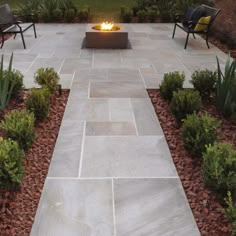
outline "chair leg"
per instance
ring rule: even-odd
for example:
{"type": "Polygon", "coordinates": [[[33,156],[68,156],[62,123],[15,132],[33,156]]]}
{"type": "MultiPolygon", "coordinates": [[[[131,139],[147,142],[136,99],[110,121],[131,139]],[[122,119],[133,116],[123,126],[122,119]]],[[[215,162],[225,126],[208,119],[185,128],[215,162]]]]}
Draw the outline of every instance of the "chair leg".
{"type": "Polygon", "coordinates": [[[2,39],[1,48],[1,50],[4,44],[4,40],[5,42],[4,38],[4,34],[2,34],[2,39]]]}
{"type": "Polygon", "coordinates": [[[176,22],[175,24],[173,33],[172,38],[174,38],[176,29],[176,22]]]}
{"type": "Polygon", "coordinates": [[[208,34],[207,32],[206,39],[206,43],[209,50],[210,47],[208,43],[208,37],[209,39],[208,34]]]}
{"type": "Polygon", "coordinates": [[[36,30],[35,25],[34,23],[33,26],[35,38],[37,38],[36,30]]]}
{"type": "Polygon", "coordinates": [[[194,32],[193,35],[194,39],[196,39],[194,32]]]}
{"type": "Polygon", "coordinates": [[[26,48],[26,47],[24,39],[23,32],[21,32],[21,36],[24,48],[25,50],[26,48]]]}
{"type": "Polygon", "coordinates": [[[14,40],[16,38],[17,34],[15,32],[14,36],[14,40]]]}
{"type": "Polygon", "coordinates": [[[187,47],[189,37],[189,33],[187,33],[187,36],[184,49],[188,48],[187,47]]]}

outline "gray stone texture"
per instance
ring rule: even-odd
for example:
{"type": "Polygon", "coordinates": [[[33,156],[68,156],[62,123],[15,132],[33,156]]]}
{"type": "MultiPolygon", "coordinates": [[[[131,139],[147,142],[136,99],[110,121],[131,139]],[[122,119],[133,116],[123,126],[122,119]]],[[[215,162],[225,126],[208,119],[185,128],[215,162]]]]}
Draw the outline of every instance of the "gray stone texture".
{"type": "Polygon", "coordinates": [[[39,67],[52,67],[60,74],[62,87],[71,89],[63,120],[49,170],[32,230],[31,236],[133,236],[196,236],[200,235],[195,223],[172,160],[168,146],[146,90],[148,88],[158,88],[165,73],[177,70],[185,72],[186,76],[185,87],[190,87],[191,73],[198,69],[216,69],[216,55],[223,66],[227,56],[213,45],[208,50],[204,40],[199,37],[189,39],[188,48],[184,50],[186,35],[183,31],[177,29],[175,39],[172,39],[173,24],[124,24],[129,34],[129,40],[133,49],[82,49],[87,24],[36,24],[38,37],[36,40],[31,31],[24,32],[27,47],[24,51],[20,36],[7,40],[0,54],[5,54],[4,67],[7,67],[11,53],[14,52],[13,66],[24,74],[24,83],[26,88],[37,86],[34,81],[34,74],[39,67]]]}

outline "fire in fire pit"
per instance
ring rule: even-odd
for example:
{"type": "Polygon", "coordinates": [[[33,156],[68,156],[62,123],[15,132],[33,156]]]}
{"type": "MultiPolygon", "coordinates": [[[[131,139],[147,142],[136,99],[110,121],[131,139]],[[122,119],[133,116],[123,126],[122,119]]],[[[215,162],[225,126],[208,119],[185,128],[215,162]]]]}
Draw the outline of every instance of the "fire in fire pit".
{"type": "Polygon", "coordinates": [[[89,48],[127,48],[128,46],[128,33],[125,29],[123,25],[119,26],[110,22],[104,22],[100,24],[88,24],[86,31],[86,47],[89,48]]]}
{"type": "Polygon", "coordinates": [[[101,30],[106,30],[104,31],[109,30],[113,30],[113,28],[114,24],[112,23],[107,22],[103,22],[101,25],[101,30]]]}
{"type": "Polygon", "coordinates": [[[96,25],[92,27],[94,30],[103,31],[115,31],[120,30],[120,27],[118,26],[113,24],[113,23],[108,22],[104,22],[99,25],[96,25]]]}

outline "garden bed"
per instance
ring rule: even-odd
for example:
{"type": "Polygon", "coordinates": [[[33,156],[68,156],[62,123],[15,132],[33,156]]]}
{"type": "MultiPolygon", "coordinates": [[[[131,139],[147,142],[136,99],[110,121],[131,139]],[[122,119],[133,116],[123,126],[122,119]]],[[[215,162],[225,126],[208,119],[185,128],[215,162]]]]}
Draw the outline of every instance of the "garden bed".
{"type": "MultiPolygon", "coordinates": [[[[189,153],[185,150],[181,134],[181,129],[176,124],[175,119],[169,111],[168,103],[161,98],[159,90],[148,90],[148,92],[154,107],[164,133],[170,149],[177,171],[182,183],[191,208],[201,234],[207,236],[211,235],[218,236],[227,236],[231,235],[231,225],[227,220],[223,206],[224,203],[220,201],[212,191],[204,185],[201,169],[201,159],[191,157],[189,153]]],[[[213,101],[203,104],[201,112],[207,112],[221,121],[221,125],[218,131],[220,135],[220,141],[224,141],[232,144],[236,147],[236,125],[229,120],[227,120],[216,111],[213,101]]]]}
{"type": "MultiPolygon", "coordinates": [[[[47,119],[42,122],[36,124],[36,138],[33,144],[26,154],[25,159],[25,174],[24,179],[18,190],[13,191],[0,191],[0,231],[2,236],[29,236],[34,219],[44,183],[47,174],[57,137],[67,101],[69,93],[69,90],[62,90],[62,95],[56,94],[52,95],[50,105],[50,111],[47,119]]],[[[4,114],[13,109],[20,109],[25,107],[24,102],[29,93],[25,89],[17,100],[12,100],[4,114]]],[[[1,114],[0,121],[2,120],[3,114],[1,114]]],[[[0,129],[0,137],[2,133],[0,129]]]]}

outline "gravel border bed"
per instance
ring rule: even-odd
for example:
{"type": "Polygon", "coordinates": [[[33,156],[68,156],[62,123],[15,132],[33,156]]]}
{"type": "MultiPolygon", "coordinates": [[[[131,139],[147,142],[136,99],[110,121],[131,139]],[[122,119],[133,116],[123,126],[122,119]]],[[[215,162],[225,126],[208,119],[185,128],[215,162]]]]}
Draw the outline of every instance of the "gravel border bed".
{"type": "MultiPolygon", "coordinates": [[[[30,233],[43,187],[50,163],[60,126],[69,94],[69,90],[62,90],[62,95],[60,96],[56,94],[51,97],[50,110],[48,118],[43,122],[36,124],[36,134],[37,136],[35,142],[26,154],[25,161],[25,176],[19,190],[7,192],[0,189],[0,236],[28,236],[30,233]]],[[[24,106],[24,101],[28,93],[26,89],[19,98],[10,104],[8,110],[23,108],[24,106]]],[[[2,134],[0,130],[0,136],[2,134]]],[[[2,116],[0,118],[1,121],[2,116]]]]}
{"type": "MultiPolygon", "coordinates": [[[[201,160],[196,158],[191,157],[189,153],[184,148],[181,136],[181,129],[176,126],[175,120],[169,111],[168,104],[165,100],[162,99],[158,90],[150,89],[148,92],[164,133],[172,155],[173,160],[185,191],[188,200],[194,216],[202,236],[230,236],[231,226],[226,217],[222,203],[219,201],[214,193],[204,185],[201,170],[201,160]]],[[[218,131],[220,135],[220,140],[223,141],[229,142],[236,146],[236,125],[225,119],[218,114],[212,103],[203,104],[202,112],[207,112],[219,119],[222,123],[218,131]]]]}

